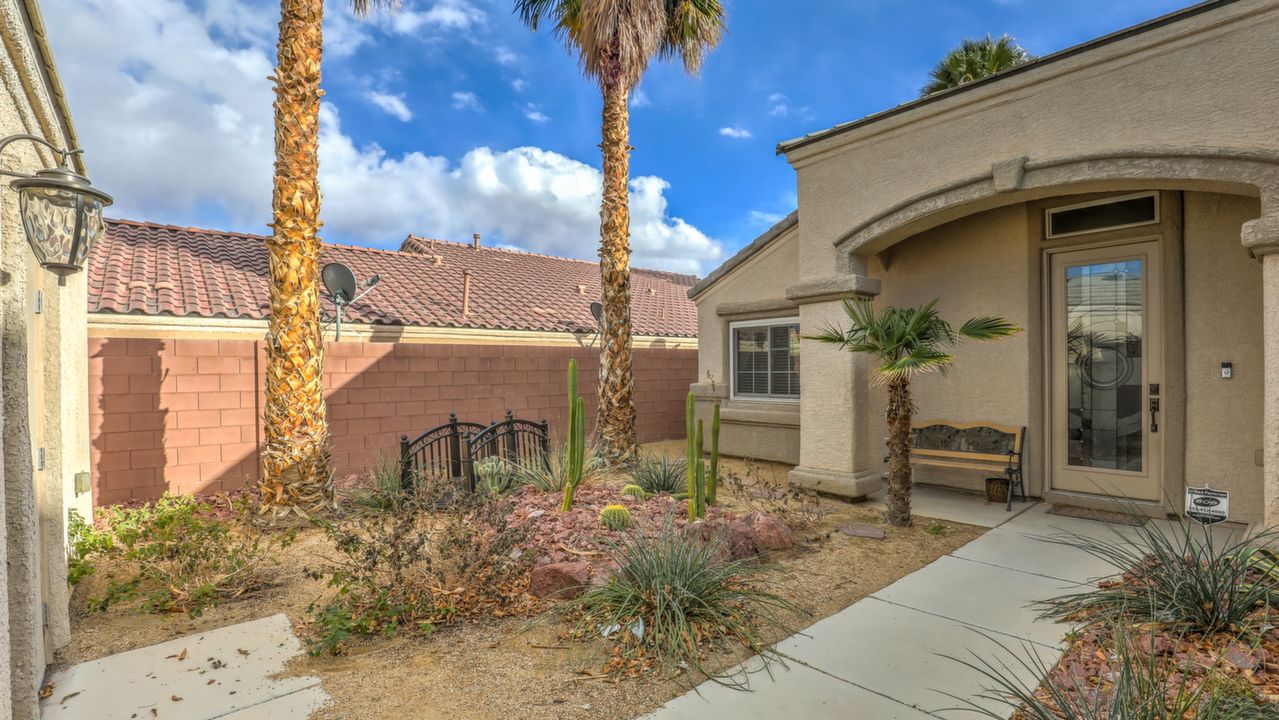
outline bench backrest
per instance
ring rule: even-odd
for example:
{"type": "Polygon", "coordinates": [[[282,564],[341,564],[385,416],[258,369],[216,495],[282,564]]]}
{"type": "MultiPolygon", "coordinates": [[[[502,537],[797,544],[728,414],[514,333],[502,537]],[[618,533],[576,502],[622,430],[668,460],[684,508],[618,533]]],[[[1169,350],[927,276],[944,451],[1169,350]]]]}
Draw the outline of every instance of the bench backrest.
{"type": "Polygon", "coordinates": [[[984,463],[1010,464],[1020,468],[1025,432],[1025,428],[988,423],[961,423],[944,420],[926,420],[912,423],[913,442],[912,455],[917,459],[942,461],[951,460],[984,463]]]}

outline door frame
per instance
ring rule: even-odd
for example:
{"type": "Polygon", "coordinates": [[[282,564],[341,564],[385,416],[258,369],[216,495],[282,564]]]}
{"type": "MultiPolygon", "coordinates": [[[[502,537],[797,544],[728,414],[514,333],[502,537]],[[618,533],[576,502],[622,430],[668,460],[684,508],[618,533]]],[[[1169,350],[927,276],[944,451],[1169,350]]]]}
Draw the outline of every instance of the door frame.
{"type": "MultiPolygon", "coordinates": [[[[1120,492],[1124,486],[1138,485],[1140,497],[1124,496],[1129,500],[1158,502],[1163,492],[1164,479],[1162,466],[1164,435],[1144,430],[1151,422],[1148,403],[1156,397],[1162,403],[1165,343],[1164,332],[1162,237],[1157,236],[1099,245],[1093,244],[1077,247],[1063,247],[1045,251],[1050,276],[1045,291],[1048,317],[1049,342],[1045,345],[1047,370],[1049,374],[1045,452],[1049,460],[1048,490],[1057,493],[1107,496],[1106,487],[1100,484],[1096,490],[1081,489],[1078,476],[1071,480],[1072,487],[1057,484],[1056,473],[1064,469],[1066,462],[1064,439],[1063,393],[1068,386],[1062,359],[1061,332],[1066,299],[1066,289],[1060,281],[1067,266],[1141,258],[1143,263],[1141,329],[1142,333],[1142,370],[1140,383],[1139,422],[1142,427],[1142,469],[1138,472],[1100,468],[1077,470],[1079,475],[1097,475],[1097,483],[1113,483],[1120,492]],[[1156,383],[1162,392],[1153,397],[1149,388],[1156,383]],[[1063,258],[1070,255],[1078,256],[1069,260],[1063,258]]],[[[1163,415],[1161,411],[1159,421],[1162,426],[1163,415]]]]}
{"type": "Polygon", "coordinates": [[[1051,312],[1051,253],[1127,244],[1154,240],[1160,243],[1163,320],[1163,372],[1160,433],[1163,437],[1160,461],[1163,476],[1161,500],[1151,502],[1133,501],[1132,506],[1153,516],[1180,512],[1178,501],[1185,488],[1185,359],[1183,213],[1182,192],[1161,190],[1158,201],[1160,220],[1158,224],[1051,240],[1046,239],[1043,221],[1045,208],[1055,208],[1093,199],[1120,197],[1144,188],[1134,187],[1129,191],[1059,196],[1028,203],[1031,243],[1040,249],[1034,256],[1039,265],[1038,285],[1031,294],[1031,301],[1039,303],[1037,340],[1038,348],[1032,361],[1038,364],[1038,391],[1031,394],[1040,407],[1034,414],[1039,426],[1034,436],[1038,457],[1033,460],[1038,470],[1043,497],[1049,502],[1103,510],[1115,510],[1114,500],[1106,495],[1056,490],[1052,488],[1053,463],[1049,446],[1052,423],[1051,312]]]}

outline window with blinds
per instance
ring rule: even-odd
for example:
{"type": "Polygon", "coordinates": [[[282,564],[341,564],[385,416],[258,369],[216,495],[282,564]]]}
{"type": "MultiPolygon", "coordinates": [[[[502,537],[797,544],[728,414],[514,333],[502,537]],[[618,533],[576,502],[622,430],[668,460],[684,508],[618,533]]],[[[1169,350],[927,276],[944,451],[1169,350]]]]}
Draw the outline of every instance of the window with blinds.
{"type": "Polygon", "coordinates": [[[799,325],[797,319],[738,322],[731,326],[733,374],[733,394],[736,398],[795,399],[799,397],[799,325]]]}

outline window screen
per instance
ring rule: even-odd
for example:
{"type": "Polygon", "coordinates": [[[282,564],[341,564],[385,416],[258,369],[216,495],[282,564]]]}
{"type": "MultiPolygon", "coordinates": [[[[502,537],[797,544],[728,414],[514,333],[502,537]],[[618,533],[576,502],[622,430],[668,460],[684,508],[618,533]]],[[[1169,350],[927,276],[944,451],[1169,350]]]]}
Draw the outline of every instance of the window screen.
{"type": "Polygon", "coordinates": [[[740,396],[776,398],[795,398],[799,396],[799,326],[796,322],[771,325],[754,325],[733,328],[734,376],[734,394],[740,396]]]}

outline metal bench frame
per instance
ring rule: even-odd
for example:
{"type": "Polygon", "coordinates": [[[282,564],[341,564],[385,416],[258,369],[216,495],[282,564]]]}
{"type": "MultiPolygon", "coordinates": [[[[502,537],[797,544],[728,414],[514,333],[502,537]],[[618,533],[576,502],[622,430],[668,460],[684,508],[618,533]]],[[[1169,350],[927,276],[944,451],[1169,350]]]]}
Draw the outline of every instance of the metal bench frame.
{"type": "Polygon", "coordinates": [[[912,441],[911,458],[912,464],[1000,472],[1008,481],[1008,489],[1006,510],[1010,511],[1015,490],[1020,492],[1022,502],[1027,502],[1023,470],[1026,427],[1009,426],[986,422],[962,423],[946,420],[932,419],[912,422],[912,441]],[[922,429],[938,426],[952,428],[960,432],[976,429],[988,429],[1000,434],[1010,436],[1012,445],[1006,453],[990,453],[948,448],[917,447],[918,433],[922,429]]]}

